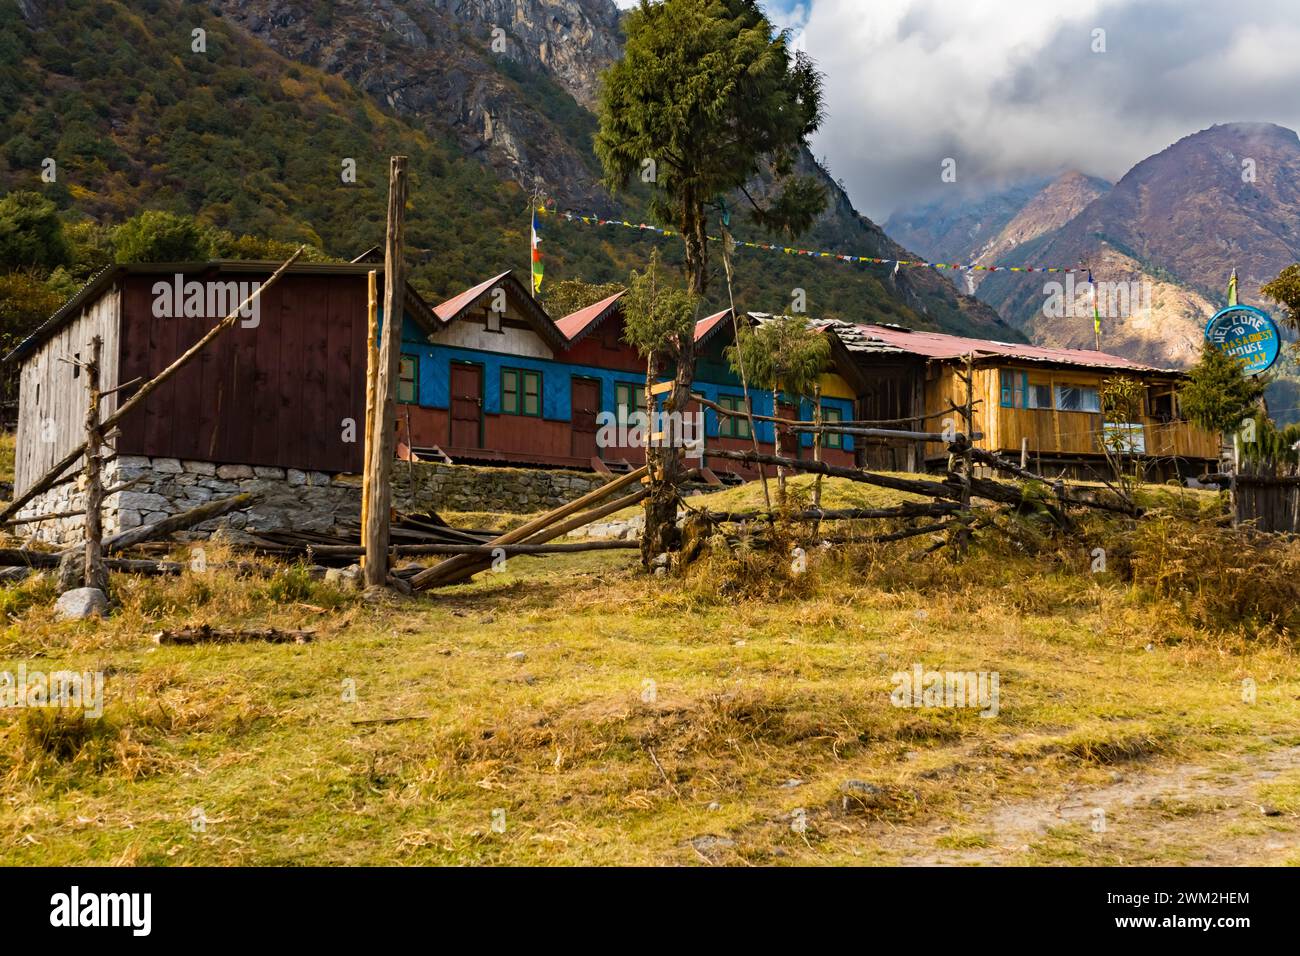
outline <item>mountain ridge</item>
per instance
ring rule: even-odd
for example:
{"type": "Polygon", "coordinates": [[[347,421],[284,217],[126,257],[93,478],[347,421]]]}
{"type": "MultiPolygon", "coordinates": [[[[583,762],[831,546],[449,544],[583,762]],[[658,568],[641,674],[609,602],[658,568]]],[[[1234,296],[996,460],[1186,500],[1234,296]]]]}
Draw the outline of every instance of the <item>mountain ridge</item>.
{"type": "MultiPolygon", "coordinates": [[[[601,68],[620,50],[619,13],[610,0],[218,0],[199,6],[168,0],[24,0],[21,6],[0,7],[0,91],[16,109],[0,123],[0,187],[42,189],[70,216],[117,222],[149,206],[196,214],[203,223],[281,240],[312,242],[345,259],[374,244],[382,232],[387,154],[404,151],[412,155],[408,237],[416,286],[432,297],[453,294],[503,267],[526,267],[529,194],[537,185],[561,208],[644,221],[644,191],[612,196],[604,189],[590,142],[597,123],[590,109],[601,68]],[[43,156],[60,156],[60,182],[43,185],[35,174],[43,156]],[[347,157],[357,161],[357,183],[339,183],[338,164],[347,157]],[[191,53],[191,29],[207,30],[207,53],[191,53]]],[[[795,289],[805,289],[811,314],[860,321],[885,321],[998,337],[1017,337],[991,309],[932,274],[890,275],[889,270],[820,259],[740,252],[737,258],[737,305],[762,311],[785,310],[795,289]]],[[[556,225],[544,247],[548,279],[619,281],[644,262],[655,239],[631,231],[556,225]]],[[[826,171],[805,154],[800,163],[824,182],[831,202],[799,246],[882,257],[896,247],[875,224],[860,216],[826,171]]],[[[741,238],[764,238],[742,212],[734,230],[741,238]]],[[[680,262],[680,250],[660,240],[665,260],[680,262]]],[[[727,293],[715,280],[710,297],[716,306],[727,293]]]]}
{"type": "MultiPolygon", "coordinates": [[[[1088,265],[1099,284],[1116,287],[1138,282],[1144,306],[1141,314],[1102,315],[1102,348],[1155,364],[1186,367],[1197,359],[1205,320],[1225,303],[1228,274],[1237,267],[1241,302],[1268,307],[1258,289],[1300,257],[1300,139],[1294,131],[1271,123],[1244,122],[1215,125],[1190,134],[1136,164],[1111,187],[1102,191],[1099,180],[1079,184],[1070,201],[1038,191],[1002,228],[1009,233],[991,247],[960,249],[964,256],[989,265],[994,258],[1016,265],[1088,265]],[[1038,205],[1038,222],[1017,242],[1006,227],[1038,205]],[[1089,185],[1098,193],[1084,204],[1089,185]]],[[[1022,274],[989,273],[980,280],[977,295],[1039,344],[1088,348],[1096,345],[1090,310],[1069,320],[1046,314],[1047,283],[1028,282],[1022,274]]],[[[935,229],[924,208],[901,213],[915,230],[935,229]]],[[[949,218],[962,213],[944,210],[949,218]]]]}

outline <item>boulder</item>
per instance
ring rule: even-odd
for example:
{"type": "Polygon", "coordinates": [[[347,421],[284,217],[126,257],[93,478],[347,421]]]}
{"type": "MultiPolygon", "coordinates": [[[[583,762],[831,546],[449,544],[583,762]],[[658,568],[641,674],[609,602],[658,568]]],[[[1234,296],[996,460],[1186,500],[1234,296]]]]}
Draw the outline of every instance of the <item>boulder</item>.
{"type": "Polygon", "coordinates": [[[106,616],[108,611],[108,602],[104,592],[96,588],[81,587],[70,590],[61,595],[55,605],[55,613],[62,620],[78,620],[96,616],[106,616]]]}
{"type": "Polygon", "coordinates": [[[354,564],[344,568],[332,568],[327,571],[324,578],[325,582],[346,589],[360,589],[363,581],[363,574],[359,565],[354,564]]]}

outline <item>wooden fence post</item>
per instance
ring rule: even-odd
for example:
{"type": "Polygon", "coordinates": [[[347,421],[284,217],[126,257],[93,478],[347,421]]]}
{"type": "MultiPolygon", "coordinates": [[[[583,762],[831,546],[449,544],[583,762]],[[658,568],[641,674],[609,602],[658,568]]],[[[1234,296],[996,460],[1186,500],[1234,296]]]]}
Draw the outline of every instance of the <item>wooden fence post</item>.
{"type": "MultiPolygon", "coordinates": [[[[361,527],[363,531],[368,525],[367,521],[370,480],[371,476],[369,462],[374,440],[373,428],[374,424],[375,396],[378,356],[377,338],[378,328],[377,271],[371,269],[368,273],[368,314],[366,347],[367,359],[365,420],[363,438],[363,476],[361,506],[361,527]]],[[[360,563],[364,568],[365,558],[362,554],[360,563]]]]}
{"type": "MultiPolygon", "coordinates": [[[[823,437],[822,430],[821,389],[820,382],[814,384],[813,395],[813,422],[816,430],[813,435],[813,460],[819,463],[822,459],[821,453],[823,437]]],[[[822,475],[818,474],[814,479],[814,486],[812,502],[813,508],[821,508],[822,475]]],[[[796,441],[801,439],[798,435],[796,441]]]]}
{"type": "Polygon", "coordinates": [[[104,496],[101,469],[101,455],[102,433],[100,422],[101,385],[100,376],[103,339],[98,334],[91,341],[91,360],[85,367],[88,382],[89,396],[86,420],[86,448],[84,462],[84,472],[86,479],[86,498],[84,524],[85,544],[83,582],[85,587],[96,588],[106,593],[108,589],[108,574],[103,558],[102,529],[102,504],[104,496]]]}
{"type": "Polygon", "coordinates": [[[385,284],[381,340],[375,385],[374,438],[366,462],[369,479],[364,530],[366,557],[364,576],[366,586],[382,586],[387,582],[391,499],[391,479],[395,454],[396,389],[399,372],[404,296],[404,211],[407,183],[407,157],[394,155],[390,161],[389,197],[385,249],[385,284]]]}

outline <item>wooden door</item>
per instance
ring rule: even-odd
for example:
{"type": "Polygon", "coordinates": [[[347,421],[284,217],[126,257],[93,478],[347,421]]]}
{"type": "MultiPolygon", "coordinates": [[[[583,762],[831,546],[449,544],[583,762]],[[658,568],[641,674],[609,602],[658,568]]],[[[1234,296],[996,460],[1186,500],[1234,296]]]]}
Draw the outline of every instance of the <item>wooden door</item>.
{"type": "Polygon", "coordinates": [[[479,448],[482,444],[483,403],[483,371],[481,366],[461,363],[452,363],[450,374],[450,428],[449,445],[454,448],[479,448]]]}
{"type": "Polygon", "coordinates": [[[585,461],[601,455],[596,440],[597,428],[597,417],[600,410],[600,382],[578,377],[572,377],[571,382],[571,457],[585,461]]]}

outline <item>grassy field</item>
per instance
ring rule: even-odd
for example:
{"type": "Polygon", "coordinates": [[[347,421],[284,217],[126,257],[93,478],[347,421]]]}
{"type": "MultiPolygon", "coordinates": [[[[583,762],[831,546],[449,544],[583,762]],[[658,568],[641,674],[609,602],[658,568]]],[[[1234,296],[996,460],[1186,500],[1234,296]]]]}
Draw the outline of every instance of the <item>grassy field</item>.
{"type": "MultiPolygon", "coordinates": [[[[504,572],[422,597],[372,603],[314,580],[296,565],[245,578],[219,566],[229,555],[210,545],[207,571],[172,580],[114,577],[117,610],[107,621],[55,622],[52,585],[42,580],[0,590],[0,668],[101,670],[106,676],[104,718],[93,721],[46,708],[0,711],[0,861],[12,864],[1126,864],[1163,863],[1300,864],[1300,680],[1292,635],[1300,622],[1300,547],[1251,543],[1232,547],[1204,516],[1218,507],[1212,496],[1151,489],[1148,501],[1164,512],[1140,527],[1097,524],[1080,541],[1055,542],[1029,520],[953,559],[941,553],[914,560],[925,541],[809,548],[807,570],[797,574],[782,553],[711,554],[684,575],[644,576],[630,551],[511,559],[504,572]],[[969,707],[895,707],[895,674],[923,670],[998,674],[997,716],[969,707]],[[149,636],[166,626],[241,621],[318,629],[308,645],[156,647],[149,636]],[[1109,555],[1108,569],[1095,574],[1094,545],[1109,555]]],[[[829,481],[826,505],[885,503],[896,496],[829,481]]],[[[724,491],[709,504],[737,508],[758,500],[754,487],[724,491]]]]}

